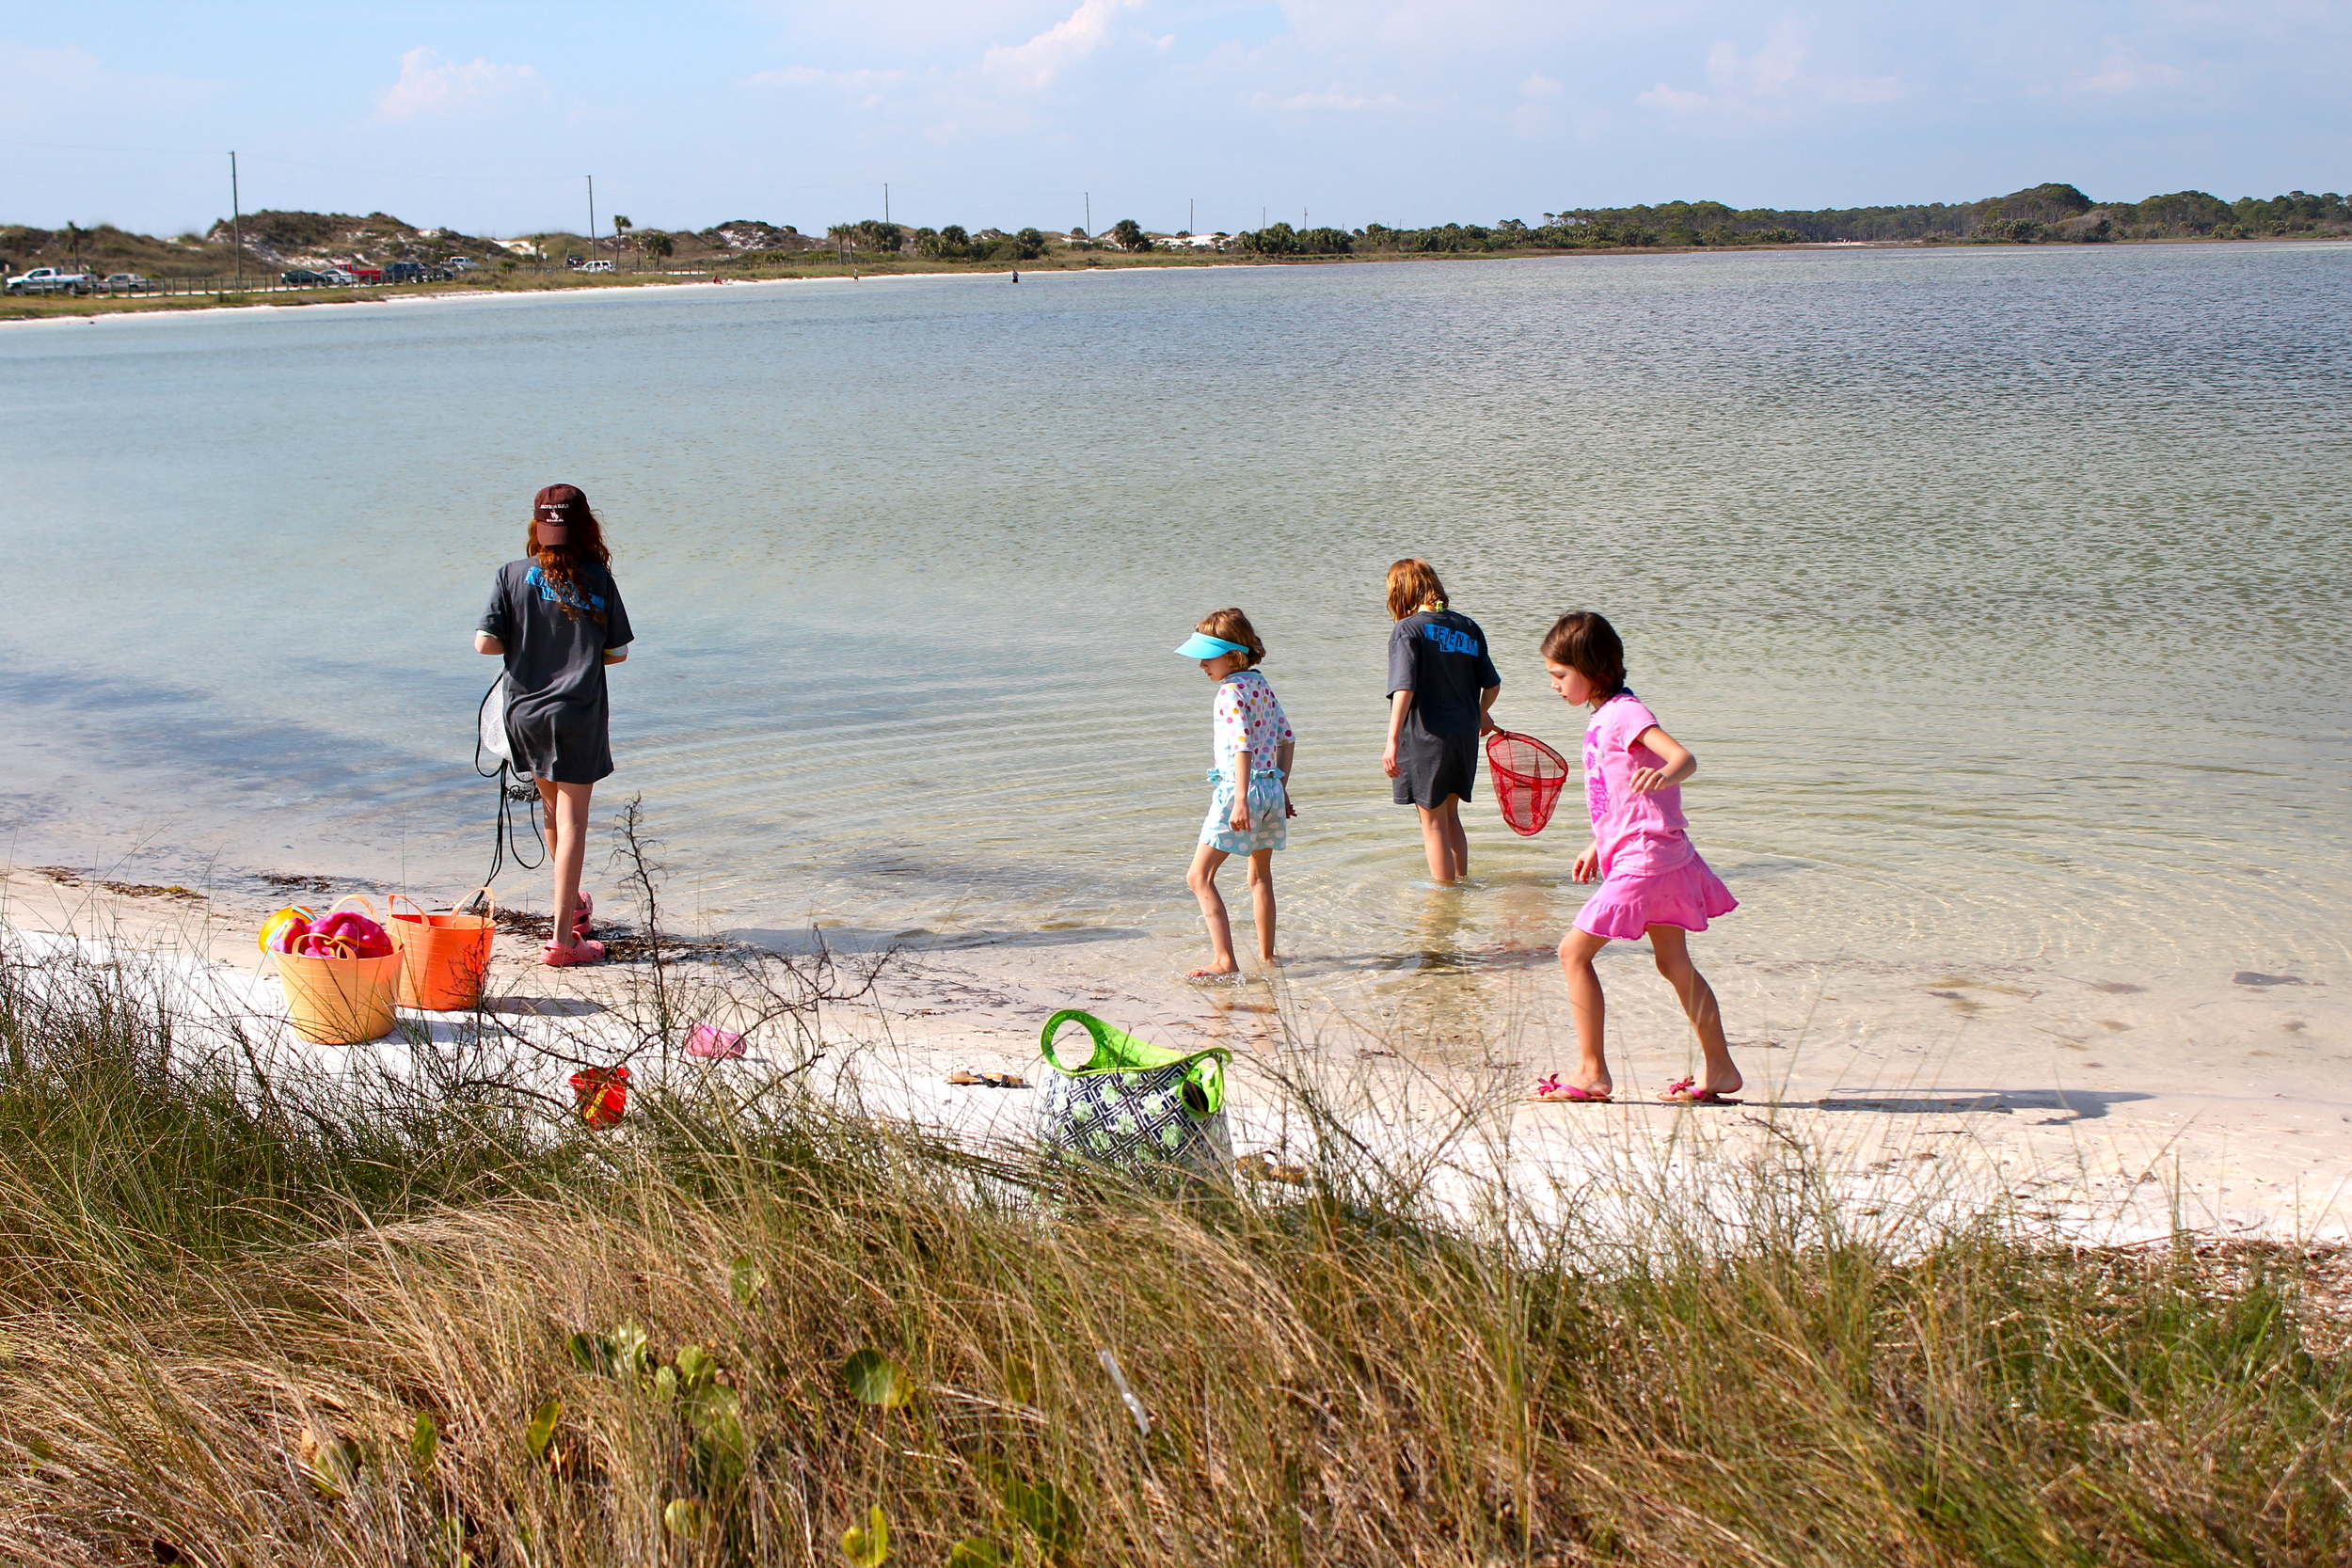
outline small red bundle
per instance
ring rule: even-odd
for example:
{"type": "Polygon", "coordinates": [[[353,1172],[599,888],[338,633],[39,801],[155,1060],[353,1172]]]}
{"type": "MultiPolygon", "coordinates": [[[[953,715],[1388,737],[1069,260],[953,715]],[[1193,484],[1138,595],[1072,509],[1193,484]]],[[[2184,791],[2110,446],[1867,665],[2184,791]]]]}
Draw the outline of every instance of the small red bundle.
{"type": "Polygon", "coordinates": [[[1505,823],[1519,836],[1534,836],[1547,826],[1570,772],[1565,757],[1534,737],[1497,729],[1488,736],[1486,750],[1490,777],[1505,823]]]}
{"type": "Polygon", "coordinates": [[[618,1124],[625,1117],[629,1072],[626,1065],[608,1068],[591,1068],[570,1075],[568,1082],[575,1094],[580,1113],[589,1127],[602,1129],[618,1124]]]}

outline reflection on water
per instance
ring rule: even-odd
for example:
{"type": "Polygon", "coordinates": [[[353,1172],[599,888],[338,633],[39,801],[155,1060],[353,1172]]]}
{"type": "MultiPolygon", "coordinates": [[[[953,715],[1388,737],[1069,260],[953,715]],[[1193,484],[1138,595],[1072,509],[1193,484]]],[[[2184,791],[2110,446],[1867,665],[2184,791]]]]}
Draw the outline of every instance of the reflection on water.
{"type": "Polygon", "coordinates": [[[1240,602],[1270,640],[1268,672],[1300,734],[1293,847],[1278,859],[1285,949],[1314,972],[1421,990],[1436,1042],[1450,990],[1506,1014],[1574,913],[1575,823],[1520,841],[1480,800],[1468,812],[1480,886],[1436,897],[1417,885],[1418,834],[1378,774],[1386,562],[1423,553],[1496,640],[1503,721],[1570,749],[1581,721],[1545,693],[1534,641],[1563,609],[1602,608],[1627,635],[1636,688],[1702,761],[1687,797],[1698,842],[1743,904],[1705,943],[1760,962],[2044,964],[2129,984],[2192,967],[2351,978],[2345,609],[2352,548],[2332,478],[2352,455],[2341,307],[2352,248],[2310,245],[1706,256],[1204,272],[768,287],[8,329],[0,367],[36,420],[0,420],[11,614],[0,626],[0,748],[13,854],[84,862],[152,844],[245,869],[294,865],[459,889],[487,861],[489,791],[468,771],[472,707],[489,673],[466,638],[531,492],[557,477],[582,483],[606,517],[642,641],[615,679],[615,791],[644,792],[684,910],[722,927],[960,934],[1142,928],[1184,953],[1200,940],[1183,873],[1200,814],[1208,691],[1169,648],[1206,609],[1240,602]]]}

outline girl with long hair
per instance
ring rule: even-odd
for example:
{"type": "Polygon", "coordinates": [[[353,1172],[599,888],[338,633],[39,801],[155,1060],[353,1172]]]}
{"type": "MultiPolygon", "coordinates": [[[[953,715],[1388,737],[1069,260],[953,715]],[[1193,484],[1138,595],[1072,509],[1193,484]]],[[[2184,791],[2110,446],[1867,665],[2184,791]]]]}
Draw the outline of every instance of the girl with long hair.
{"type": "Polygon", "coordinates": [[[1552,687],[1563,700],[1591,709],[1581,752],[1592,841],[1573,864],[1575,881],[1601,880],[1559,947],[1579,1043],[1580,1061],[1572,1083],[1548,1078],[1536,1086],[1535,1099],[1606,1102],[1613,1087],[1604,1053],[1605,1000],[1593,960],[1611,940],[1650,940],[1657,970],[1673,987],[1702,1050],[1703,1068],[1668,1085],[1661,1099],[1680,1103],[1725,1103],[1743,1083],[1728,1051],[1716,994],[1690,958],[1687,937],[1737,908],[1736,900],[1690,842],[1678,786],[1697,771],[1696,757],[1662,728],[1626,682],[1623,644],[1607,619],[1582,610],[1560,617],[1540,646],[1552,687]]]}
{"type": "Polygon", "coordinates": [[[1393,800],[1417,807],[1430,877],[1440,886],[1454,886],[1468,875],[1469,853],[1458,808],[1474,791],[1479,736],[1495,727],[1488,714],[1501,684],[1483,631],[1474,621],[1450,609],[1444,586],[1428,562],[1409,557],[1393,562],[1387,575],[1387,606],[1395,625],[1390,637],[1388,687],[1391,705],[1382,767],[1392,782],[1393,800]]]}
{"type": "Polygon", "coordinates": [[[479,653],[504,658],[504,726],[513,765],[534,779],[542,800],[553,870],[551,939],[543,945],[542,962],[558,967],[599,961],[606,954],[603,944],[592,939],[593,901],[580,889],[592,785],[612,772],[606,667],[625,661],[633,636],[596,518],[583,492],[571,484],[554,484],[538,491],[525,539],[525,558],[501,565],[473,641],[479,653]]]}

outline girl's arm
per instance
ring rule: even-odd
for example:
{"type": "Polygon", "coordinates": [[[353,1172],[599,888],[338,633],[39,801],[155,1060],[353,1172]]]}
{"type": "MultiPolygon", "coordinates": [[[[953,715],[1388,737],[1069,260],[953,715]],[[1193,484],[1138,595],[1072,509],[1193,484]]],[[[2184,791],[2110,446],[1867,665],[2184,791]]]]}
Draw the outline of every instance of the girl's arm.
{"type": "Polygon", "coordinates": [[[1382,763],[1384,772],[1391,778],[1397,777],[1399,770],[1397,753],[1401,731],[1411,707],[1414,694],[1411,688],[1396,689],[1391,695],[1391,709],[1382,763]]]}
{"type": "Polygon", "coordinates": [[[500,639],[486,632],[477,631],[474,635],[474,645],[478,654],[488,656],[502,656],[504,650],[502,642],[500,639]]]}
{"type": "Polygon", "coordinates": [[[1664,768],[1646,767],[1636,768],[1629,777],[1628,785],[1636,793],[1652,793],[1683,783],[1696,772],[1696,757],[1659,726],[1653,723],[1633,739],[1632,744],[1649,749],[1664,762],[1664,768]]]}
{"type": "Polygon", "coordinates": [[[1489,711],[1500,694],[1500,684],[1482,689],[1480,704],[1480,732],[1483,736],[1499,728],[1489,717],[1489,711]]]}
{"type": "Polygon", "coordinates": [[[610,647],[603,651],[602,662],[608,666],[625,662],[628,657],[629,646],[625,644],[615,647],[610,647]]]}
{"type": "Polygon", "coordinates": [[[1251,817],[1248,791],[1253,768],[1252,753],[1248,749],[1238,749],[1232,754],[1233,787],[1232,803],[1229,812],[1229,826],[1236,832],[1246,832],[1251,830],[1251,817]]]}
{"type": "Polygon", "coordinates": [[[1285,740],[1277,747],[1276,760],[1277,768],[1282,777],[1285,788],[1292,770],[1295,747],[1295,741],[1285,740]]]}

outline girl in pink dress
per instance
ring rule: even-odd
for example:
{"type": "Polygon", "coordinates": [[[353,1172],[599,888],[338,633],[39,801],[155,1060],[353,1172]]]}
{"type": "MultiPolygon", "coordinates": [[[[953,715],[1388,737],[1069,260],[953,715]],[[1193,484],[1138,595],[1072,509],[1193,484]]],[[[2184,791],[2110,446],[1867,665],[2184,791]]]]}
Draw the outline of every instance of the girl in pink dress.
{"type": "Polygon", "coordinates": [[[1696,771],[1696,758],[1664,731],[1625,683],[1622,643],[1609,622],[1595,612],[1563,615],[1540,645],[1552,687],[1565,701],[1592,708],[1581,756],[1594,842],[1574,863],[1575,880],[1602,879],[1559,948],[1580,1046],[1579,1067],[1570,1083],[1549,1077],[1535,1088],[1538,1100],[1606,1101],[1613,1089],[1604,1053],[1605,1001],[1593,960],[1609,940],[1650,939],[1658,971],[1673,985],[1703,1051],[1702,1071],[1671,1084],[1660,1098],[1680,1103],[1724,1103],[1743,1083],[1727,1049],[1715,993],[1689,958],[1686,932],[1707,930],[1709,919],[1734,911],[1737,902],[1690,843],[1677,787],[1696,771]]]}

